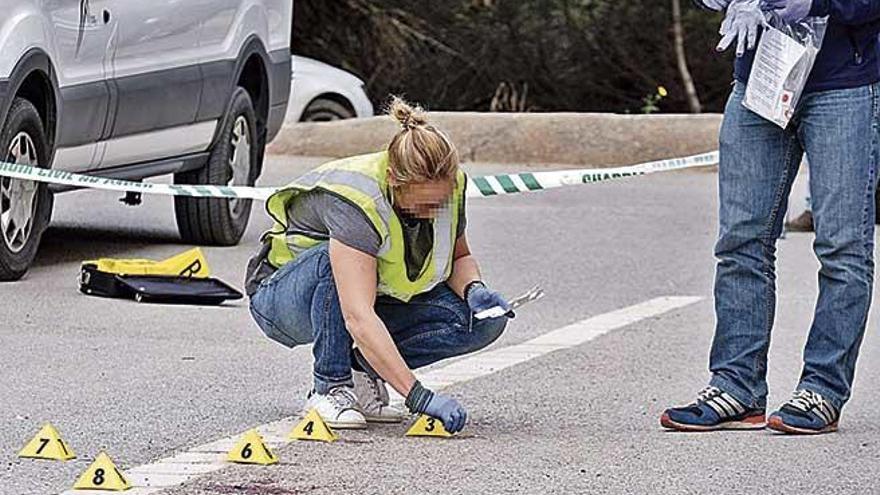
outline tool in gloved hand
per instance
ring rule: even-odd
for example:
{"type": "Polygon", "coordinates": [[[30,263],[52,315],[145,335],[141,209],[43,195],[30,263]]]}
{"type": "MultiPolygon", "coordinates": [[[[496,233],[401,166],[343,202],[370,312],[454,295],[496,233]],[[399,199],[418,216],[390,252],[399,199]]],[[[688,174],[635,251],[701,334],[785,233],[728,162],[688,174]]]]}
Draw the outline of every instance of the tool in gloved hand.
{"type": "Polygon", "coordinates": [[[507,314],[513,315],[513,311],[529,303],[541,299],[545,294],[543,290],[539,286],[535,286],[524,294],[512,300],[508,303],[506,309],[504,306],[498,305],[475,313],[474,317],[478,320],[501,317],[507,314]]]}
{"type": "Polygon", "coordinates": [[[478,280],[469,283],[464,290],[464,298],[467,303],[469,308],[475,313],[479,313],[497,307],[503,308],[505,314],[511,310],[509,304],[499,292],[489,289],[484,282],[478,280]]]}
{"type": "Polygon", "coordinates": [[[82,262],[79,280],[79,290],[84,294],[102,297],[134,299],[139,302],[151,302],[172,304],[214,305],[221,304],[227,300],[235,300],[243,297],[241,293],[218,279],[210,278],[210,270],[206,260],[200,249],[196,248],[162,261],[139,259],[111,259],[107,258],[82,262]]]}

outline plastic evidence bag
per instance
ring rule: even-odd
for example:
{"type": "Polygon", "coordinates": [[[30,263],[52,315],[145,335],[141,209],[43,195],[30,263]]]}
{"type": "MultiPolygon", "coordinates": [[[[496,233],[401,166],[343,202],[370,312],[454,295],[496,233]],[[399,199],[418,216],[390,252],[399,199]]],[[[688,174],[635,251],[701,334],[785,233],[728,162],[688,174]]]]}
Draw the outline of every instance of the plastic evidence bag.
{"type": "Polygon", "coordinates": [[[824,39],[828,17],[811,17],[792,25],[786,25],[775,13],[770,13],[767,18],[771,26],[764,29],[755,57],[743,103],[746,108],[783,128],[787,126],[793,115],[804,89],[824,39]]]}

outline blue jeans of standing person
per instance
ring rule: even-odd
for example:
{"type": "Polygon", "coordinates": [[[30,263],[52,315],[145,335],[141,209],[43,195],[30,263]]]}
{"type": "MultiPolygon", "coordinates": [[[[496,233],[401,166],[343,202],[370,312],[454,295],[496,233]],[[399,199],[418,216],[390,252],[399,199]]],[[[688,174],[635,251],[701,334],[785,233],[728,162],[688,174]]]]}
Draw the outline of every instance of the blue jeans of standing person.
{"type": "MultiPolygon", "coordinates": [[[[265,280],[250,300],[251,313],[257,324],[268,337],[288,347],[313,343],[315,392],[322,394],[339,385],[352,385],[352,349],[354,342],[345,325],[331,269],[327,243],[309,250],[293,261],[287,264],[265,280]]],[[[417,296],[407,304],[389,297],[378,297],[375,307],[376,313],[384,323],[407,365],[413,370],[444,359],[477,351],[494,342],[504,330],[508,318],[501,318],[476,321],[466,303],[444,283],[431,291],[417,296]]]]}
{"type": "Polygon", "coordinates": [[[864,334],[872,295],[876,173],[878,158],[878,115],[880,111],[880,85],[806,94],[799,103],[793,122],[784,130],[741,106],[746,87],[737,82],[726,108],[720,139],[720,231],[715,254],[718,259],[715,288],[717,326],[710,356],[711,384],[729,393],[749,407],[766,408],[766,388],[767,356],[775,313],[775,264],[776,242],[782,230],[790,189],[805,151],[810,164],[810,191],[816,232],[814,250],[820,262],[818,300],[803,357],[804,366],[798,387],[821,394],[840,410],[850,397],[858,353],[864,334]]]}

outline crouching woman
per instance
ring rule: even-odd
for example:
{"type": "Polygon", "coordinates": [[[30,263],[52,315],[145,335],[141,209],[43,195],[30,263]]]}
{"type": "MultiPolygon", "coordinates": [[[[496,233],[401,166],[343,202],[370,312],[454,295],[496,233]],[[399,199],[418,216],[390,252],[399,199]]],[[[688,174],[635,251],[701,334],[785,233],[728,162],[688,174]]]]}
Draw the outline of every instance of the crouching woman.
{"type": "Polygon", "coordinates": [[[425,113],[396,98],[389,112],[402,125],[387,151],[335,161],[315,169],[272,195],[266,206],[276,226],[264,236],[263,250],[248,264],[248,290],[252,317],[267,336],[288,347],[313,343],[314,385],[306,400],[306,409],[315,409],[332,428],[365,428],[368,422],[399,422],[405,413],[389,404],[386,382],[405,398],[410,413],[423,413],[439,419],[450,432],[461,431],[468,417],[465,409],[456,399],[431,391],[417,381],[412,370],[449,358],[481,350],[499,337],[507,324],[507,317],[475,321],[472,314],[497,306],[510,309],[505,299],[482,283],[478,265],[469,249],[466,234],[465,191],[467,178],[459,168],[458,151],[443,132],[428,124],[425,113]]]}

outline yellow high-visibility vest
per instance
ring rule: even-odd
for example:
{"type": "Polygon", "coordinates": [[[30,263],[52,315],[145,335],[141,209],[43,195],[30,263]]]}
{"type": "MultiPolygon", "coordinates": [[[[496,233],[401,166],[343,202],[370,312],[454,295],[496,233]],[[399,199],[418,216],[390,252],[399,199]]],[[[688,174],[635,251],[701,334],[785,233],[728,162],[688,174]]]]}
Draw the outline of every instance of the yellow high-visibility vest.
{"type": "Polygon", "coordinates": [[[388,152],[379,152],[330,162],[308,173],[273,194],[267,201],[266,209],[275,221],[273,229],[263,235],[264,242],[271,242],[268,260],[276,269],[292,261],[305,251],[327,241],[310,237],[300,232],[288,232],[289,221],[288,212],[290,206],[301,193],[319,189],[343,198],[361,210],[379,235],[381,243],[377,258],[378,282],[377,292],[407,302],[416,295],[427,292],[448,279],[452,271],[454,248],[457,236],[459,213],[466,182],[464,172],[458,171],[456,178],[456,185],[448,207],[440,210],[433,219],[433,247],[416,279],[409,280],[405,259],[405,241],[401,223],[388,197],[388,152]]]}

